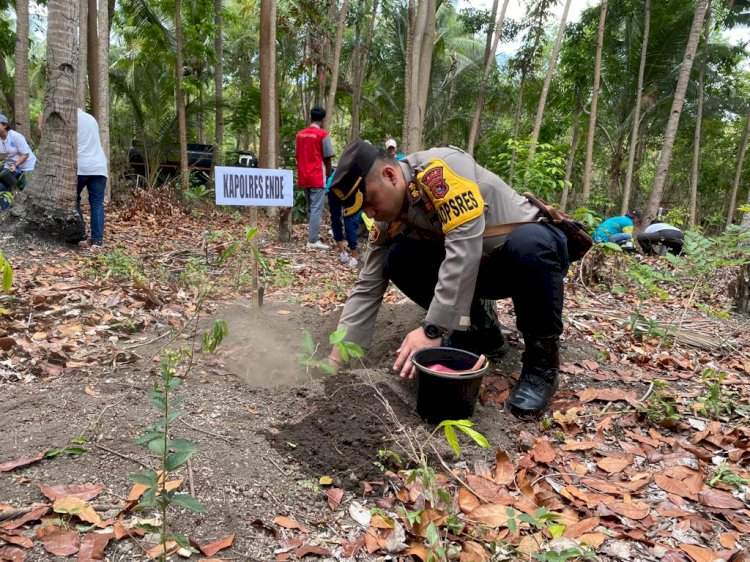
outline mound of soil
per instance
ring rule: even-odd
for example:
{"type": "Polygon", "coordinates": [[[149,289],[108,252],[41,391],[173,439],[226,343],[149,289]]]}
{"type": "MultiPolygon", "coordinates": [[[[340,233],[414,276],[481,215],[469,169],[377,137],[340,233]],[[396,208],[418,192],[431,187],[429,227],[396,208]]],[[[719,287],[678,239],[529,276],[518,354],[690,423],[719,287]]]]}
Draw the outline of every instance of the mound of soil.
{"type": "Polygon", "coordinates": [[[392,420],[387,413],[375,388],[382,394],[400,421],[419,424],[413,408],[386,385],[379,384],[374,387],[366,383],[356,382],[350,375],[344,373],[325,378],[323,395],[309,401],[310,413],[294,423],[278,427],[267,434],[268,441],[281,455],[291,457],[316,483],[321,476],[331,476],[335,486],[355,491],[361,491],[361,483],[382,480],[382,471],[373,463],[378,457],[378,450],[393,449],[392,420]]]}

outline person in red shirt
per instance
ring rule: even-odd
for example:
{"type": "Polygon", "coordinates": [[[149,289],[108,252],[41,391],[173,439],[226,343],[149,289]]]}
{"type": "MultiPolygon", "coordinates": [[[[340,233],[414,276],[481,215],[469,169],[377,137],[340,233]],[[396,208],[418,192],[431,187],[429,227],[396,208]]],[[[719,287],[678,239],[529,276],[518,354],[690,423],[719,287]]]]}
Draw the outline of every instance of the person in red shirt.
{"type": "Polygon", "coordinates": [[[325,198],[325,188],[326,178],[332,174],[332,158],[335,154],[329,134],[321,127],[326,115],[325,109],[316,106],[312,108],[310,115],[311,121],[310,126],[298,132],[296,138],[297,186],[305,191],[309,220],[307,249],[325,250],[330,247],[320,240],[320,227],[325,198]]]}

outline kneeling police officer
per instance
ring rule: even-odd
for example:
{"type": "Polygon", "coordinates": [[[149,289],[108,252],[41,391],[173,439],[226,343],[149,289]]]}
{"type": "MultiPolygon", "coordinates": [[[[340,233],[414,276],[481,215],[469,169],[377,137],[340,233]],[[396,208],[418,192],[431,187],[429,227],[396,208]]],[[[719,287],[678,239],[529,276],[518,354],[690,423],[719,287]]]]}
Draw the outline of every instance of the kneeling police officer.
{"type": "MultiPolygon", "coordinates": [[[[390,280],[406,295],[427,311],[424,323],[409,333],[402,342],[393,368],[403,377],[411,379],[416,371],[409,358],[419,349],[443,344],[493,356],[503,350],[504,342],[493,301],[512,297],[518,326],[525,342],[520,379],[507,403],[516,416],[535,416],[545,411],[559,383],[559,337],[562,332],[563,280],[569,265],[566,236],[553,225],[540,221],[540,210],[493,173],[478,165],[471,156],[454,147],[436,148],[412,154],[399,161],[364,140],[354,140],[343,151],[329,190],[342,201],[345,217],[362,211],[376,221],[369,235],[369,249],[363,267],[344,308],[338,327],[347,328],[346,339],[366,348],[370,346],[378,310],[390,280]]],[[[341,358],[334,346],[328,359],[340,366],[341,358]]]]}

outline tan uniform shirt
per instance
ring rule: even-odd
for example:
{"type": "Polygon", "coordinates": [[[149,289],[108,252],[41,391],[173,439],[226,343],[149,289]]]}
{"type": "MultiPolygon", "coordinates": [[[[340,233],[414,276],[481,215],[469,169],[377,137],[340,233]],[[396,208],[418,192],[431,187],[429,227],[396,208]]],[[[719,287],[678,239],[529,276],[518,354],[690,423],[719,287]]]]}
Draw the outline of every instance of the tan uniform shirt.
{"type": "Polygon", "coordinates": [[[377,313],[388,285],[383,271],[389,244],[398,236],[428,240],[443,240],[446,256],[439,269],[438,281],[426,318],[428,322],[447,329],[466,330],[470,325],[469,313],[481,259],[503,243],[506,236],[483,238],[485,226],[538,220],[538,210],[496,175],[477,164],[472,157],[458,148],[446,147],[414,153],[399,162],[407,182],[408,208],[399,219],[390,223],[375,223],[370,233],[370,247],[358,279],[344,307],[338,327],[347,327],[346,339],[368,349],[370,345],[377,313]]]}

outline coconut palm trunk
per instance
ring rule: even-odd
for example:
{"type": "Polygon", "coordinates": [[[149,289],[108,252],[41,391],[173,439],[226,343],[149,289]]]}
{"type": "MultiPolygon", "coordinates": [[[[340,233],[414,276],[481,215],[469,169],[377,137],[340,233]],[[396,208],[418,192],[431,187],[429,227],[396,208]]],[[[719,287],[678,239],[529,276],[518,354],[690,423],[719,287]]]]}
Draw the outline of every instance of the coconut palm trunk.
{"type": "Polygon", "coordinates": [[[640,124],[640,117],[643,92],[643,86],[650,30],[651,0],[645,0],[644,5],[644,26],[641,50],[636,99],[632,117],[633,121],[629,145],[629,150],[627,167],[621,207],[621,215],[624,215],[629,209],[634,169],[634,164],[640,124]]]}
{"type": "Polygon", "coordinates": [[[372,13],[366,37],[362,45],[358,41],[355,55],[356,61],[352,89],[352,103],[351,120],[349,140],[359,138],[361,123],[360,115],[362,95],[364,80],[368,66],[367,61],[367,56],[373,39],[376,18],[379,4],[379,0],[374,0],[372,7],[372,13]]]}
{"type": "Polygon", "coordinates": [[[29,0],[16,0],[16,35],[15,50],[14,107],[15,129],[28,138],[30,138],[29,95],[29,68],[28,64],[29,56],[29,0]]]}
{"type": "Polygon", "coordinates": [[[558,57],[565,31],[571,0],[566,0],[561,18],[560,25],[554,46],[550,55],[547,71],[539,101],[533,129],[531,137],[528,157],[529,161],[533,161],[535,154],[547,98],[551,84],[551,81],[555,71],[558,57]]]}
{"type": "Polygon", "coordinates": [[[23,217],[46,232],[62,238],[75,237],[79,232],[79,219],[75,209],[77,177],[77,136],[76,81],[78,49],[78,5],[70,0],[48,0],[48,13],[46,64],[46,75],[42,132],[39,154],[44,155],[39,161],[27,187],[18,197],[12,211],[14,215],[23,217]]]}
{"type": "Polygon", "coordinates": [[[593,151],[596,125],[598,96],[600,84],[601,72],[601,65],[603,45],[605,25],[608,6],[607,0],[602,0],[600,11],[600,15],[597,39],[593,87],[587,136],[586,154],[583,177],[583,184],[581,198],[581,202],[585,205],[589,198],[591,190],[591,179],[593,159],[593,151]]]}
{"type": "MultiPolygon", "coordinates": [[[[745,156],[748,144],[748,138],[750,134],[750,108],[749,108],[740,146],[738,154],[734,179],[730,199],[726,225],[727,230],[732,225],[735,211],[736,200],[744,163],[745,156]]],[[[747,199],[750,199],[750,191],[747,199]]]]}
{"type": "MultiPolygon", "coordinates": [[[[89,93],[91,104],[92,114],[98,119],[100,116],[100,108],[101,100],[99,99],[100,89],[99,83],[100,77],[98,19],[98,11],[97,0],[88,0],[87,19],[87,46],[86,50],[87,54],[87,58],[89,93]]],[[[81,64],[81,74],[85,67],[81,64]]],[[[87,0],[81,0],[82,3],[87,0]]]]}
{"type": "Polygon", "coordinates": [[[665,187],[682,110],[684,104],[688,83],[708,4],[708,0],[697,0],[692,24],[675,92],[668,122],[665,131],[664,141],[658,162],[647,210],[644,217],[644,224],[648,224],[657,214],[665,187]]]}

